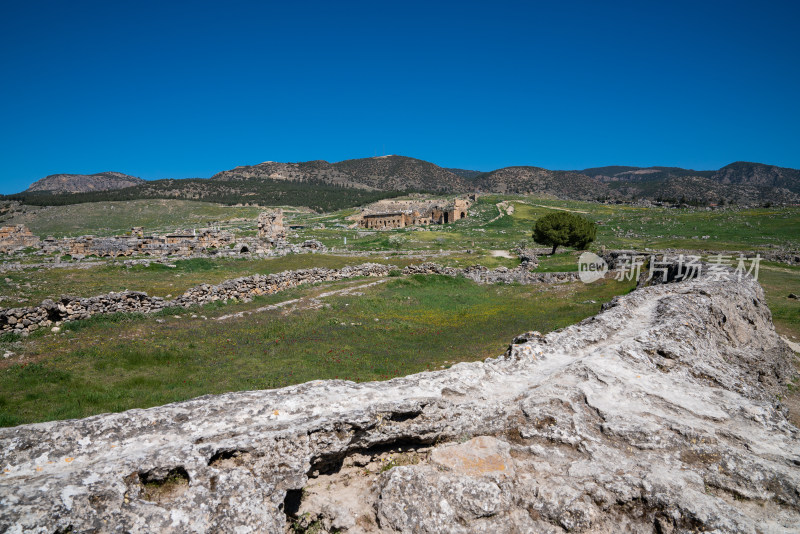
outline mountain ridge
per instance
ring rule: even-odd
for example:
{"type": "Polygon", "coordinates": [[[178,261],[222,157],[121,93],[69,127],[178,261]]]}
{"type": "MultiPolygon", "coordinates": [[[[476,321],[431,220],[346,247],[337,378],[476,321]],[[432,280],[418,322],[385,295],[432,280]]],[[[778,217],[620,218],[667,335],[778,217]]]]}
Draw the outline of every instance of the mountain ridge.
{"type": "Polygon", "coordinates": [[[51,175],[36,182],[23,193],[85,193],[109,191],[132,187],[131,193],[141,190],[143,195],[162,194],[178,198],[189,197],[198,199],[208,197],[207,189],[225,190],[227,196],[268,183],[316,184],[371,193],[413,191],[447,194],[474,192],[517,194],[536,194],[565,199],[609,201],[635,201],[644,199],[669,203],[707,205],[731,203],[743,205],[800,203],[800,170],[753,162],[737,161],[716,170],[698,170],[670,167],[605,166],[576,170],[554,170],[533,166],[511,166],[486,172],[444,168],[427,161],[399,155],[389,155],[330,162],[321,159],[301,162],[268,162],[239,166],[219,172],[207,179],[159,181],[158,193],[151,192],[156,182],[149,182],[120,173],[108,172],[91,175],[63,174],[51,175]]]}

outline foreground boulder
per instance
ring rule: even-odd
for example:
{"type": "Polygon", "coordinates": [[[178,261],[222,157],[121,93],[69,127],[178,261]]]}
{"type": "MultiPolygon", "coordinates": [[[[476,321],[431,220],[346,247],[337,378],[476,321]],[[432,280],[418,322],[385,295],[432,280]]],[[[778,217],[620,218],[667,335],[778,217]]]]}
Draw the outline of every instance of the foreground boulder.
{"type": "Polygon", "coordinates": [[[703,279],[644,288],[612,301],[600,315],[544,337],[534,331],[517,337],[503,357],[377,383],[318,381],[282,389],[209,396],[161,407],[0,430],[0,531],[13,532],[281,532],[293,530],[365,532],[788,532],[800,525],[800,433],[787,419],[776,397],[793,374],[790,351],[774,332],[761,288],[750,279],[740,282],[703,279]]]}

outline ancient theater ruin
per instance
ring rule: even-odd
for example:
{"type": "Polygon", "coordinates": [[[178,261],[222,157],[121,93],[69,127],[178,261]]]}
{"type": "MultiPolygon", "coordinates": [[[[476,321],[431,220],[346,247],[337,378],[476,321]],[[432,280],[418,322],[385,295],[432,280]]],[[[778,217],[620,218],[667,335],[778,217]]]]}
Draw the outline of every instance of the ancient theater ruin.
{"type": "Polygon", "coordinates": [[[455,198],[452,202],[413,200],[383,200],[369,206],[360,213],[354,217],[358,227],[377,230],[401,228],[412,226],[424,226],[434,224],[448,224],[467,217],[469,207],[475,199],[474,195],[464,198],[455,198]]]}

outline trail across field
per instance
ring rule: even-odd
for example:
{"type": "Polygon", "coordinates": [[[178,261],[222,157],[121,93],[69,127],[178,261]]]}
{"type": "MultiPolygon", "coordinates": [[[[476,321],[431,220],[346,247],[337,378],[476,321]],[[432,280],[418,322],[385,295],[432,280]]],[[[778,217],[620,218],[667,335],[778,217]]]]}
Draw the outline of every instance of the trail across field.
{"type": "Polygon", "coordinates": [[[376,281],[321,293],[285,301],[251,310],[243,311],[232,314],[224,315],[216,318],[217,322],[234,318],[239,318],[257,313],[261,313],[286,308],[286,314],[299,309],[305,309],[320,308],[323,304],[320,299],[336,295],[358,295],[360,290],[380,284],[385,283],[388,279],[384,278],[376,281]]]}

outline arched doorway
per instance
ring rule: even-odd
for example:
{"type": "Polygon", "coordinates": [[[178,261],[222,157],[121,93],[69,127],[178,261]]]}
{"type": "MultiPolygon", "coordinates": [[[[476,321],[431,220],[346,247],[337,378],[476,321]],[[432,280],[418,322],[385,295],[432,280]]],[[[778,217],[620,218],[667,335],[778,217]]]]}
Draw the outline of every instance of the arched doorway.
{"type": "Polygon", "coordinates": [[[461,219],[465,218],[466,215],[465,212],[461,212],[460,217],[461,219]]]}

